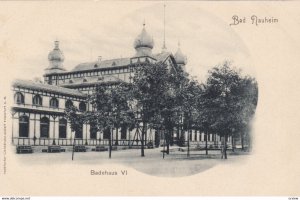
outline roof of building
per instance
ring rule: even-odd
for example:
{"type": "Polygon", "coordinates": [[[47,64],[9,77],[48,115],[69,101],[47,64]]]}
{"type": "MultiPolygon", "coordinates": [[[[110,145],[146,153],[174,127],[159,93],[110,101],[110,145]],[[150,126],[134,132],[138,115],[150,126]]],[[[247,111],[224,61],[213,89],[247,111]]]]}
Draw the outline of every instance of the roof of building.
{"type": "MultiPolygon", "coordinates": [[[[130,65],[130,58],[120,58],[116,59],[105,60],[98,62],[96,61],[92,62],[88,62],[79,64],[72,69],[71,72],[82,71],[95,69],[102,68],[111,68],[125,66],[130,65]]],[[[163,62],[171,55],[173,55],[169,52],[161,52],[163,53],[154,54],[153,56],[157,61],[158,62],[163,62]]]]}
{"type": "Polygon", "coordinates": [[[81,86],[97,84],[102,83],[120,82],[122,82],[122,80],[114,76],[110,75],[107,75],[103,76],[99,76],[89,77],[73,78],[68,82],[60,85],[65,87],[70,86],[76,86],[80,85],[81,86]]]}
{"type": "Polygon", "coordinates": [[[66,88],[52,85],[26,80],[17,79],[13,81],[13,87],[19,87],[36,90],[45,91],[50,92],[57,93],[65,95],[70,95],[80,97],[85,97],[86,95],[81,92],[80,91],[66,88]]]}
{"type": "Polygon", "coordinates": [[[78,65],[73,69],[71,70],[72,72],[77,71],[89,70],[93,69],[102,68],[107,68],[116,67],[125,66],[130,64],[130,58],[118,58],[120,59],[115,59],[105,60],[98,62],[96,61],[92,62],[82,63],[78,65]]]}
{"type": "Polygon", "coordinates": [[[172,55],[172,53],[168,52],[160,52],[162,53],[155,54],[154,57],[157,61],[158,62],[165,62],[165,61],[168,57],[172,55]]]}

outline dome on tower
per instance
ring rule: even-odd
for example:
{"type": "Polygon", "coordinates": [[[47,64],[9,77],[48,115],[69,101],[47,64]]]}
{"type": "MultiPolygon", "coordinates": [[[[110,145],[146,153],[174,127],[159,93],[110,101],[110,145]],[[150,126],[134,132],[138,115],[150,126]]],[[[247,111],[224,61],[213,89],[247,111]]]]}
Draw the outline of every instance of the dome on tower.
{"type": "Polygon", "coordinates": [[[59,61],[63,62],[64,61],[64,57],[63,53],[59,48],[59,41],[55,41],[55,47],[48,55],[48,60],[51,61],[59,61]]]}
{"type": "Polygon", "coordinates": [[[145,24],[142,25],[144,26],[142,30],[142,31],[137,37],[134,42],[134,48],[135,48],[137,52],[137,56],[150,55],[151,55],[151,51],[154,46],[154,42],[152,37],[147,33],[145,28],[145,24]]]}
{"type": "Polygon", "coordinates": [[[180,48],[180,46],[174,56],[176,63],[179,64],[185,65],[187,62],[186,56],[182,53],[180,48]]]}
{"type": "Polygon", "coordinates": [[[55,69],[66,70],[63,67],[64,58],[64,54],[63,53],[59,48],[59,41],[55,41],[54,45],[55,45],[54,49],[48,54],[49,66],[47,69],[47,70],[51,69],[55,69]]]}
{"type": "Polygon", "coordinates": [[[144,26],[141,33],[138,35],[134,42],[134,48],[145,47],[151,48],[152,49],[154,45],[154,42],[152,37],[146,32],[145,27],[146,26],[144,26]]]}

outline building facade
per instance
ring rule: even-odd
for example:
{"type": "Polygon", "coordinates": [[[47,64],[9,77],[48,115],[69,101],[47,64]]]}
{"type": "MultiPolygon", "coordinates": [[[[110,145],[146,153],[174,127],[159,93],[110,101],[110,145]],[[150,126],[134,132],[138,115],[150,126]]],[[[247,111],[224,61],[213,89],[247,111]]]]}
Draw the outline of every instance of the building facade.
{"type": "MultiPolygon", "coordinates": [[[[100,56],[96,62],[82,63],[74,67],[71,71],[67,71],[64,67],[64,55],[59,46],[59,42],[55,40],[54,49],[48,54],[49,65],[45,70],[44,78],[43,82],[22,80],[15,80],[12,85],[14,100],[14,104],[12,108],[12,144],[17,145],[48,146],[52,145],[69,146],[73,145],[74,137],[76,144],[89,146],[107,145],[109,137],[107,133],[94,131],[90,124],[84,124],[82,130],[75,133],[71,131],[69,122],[64,115],[64,109],[73,104],[81,111],[91,110],[91,106],[86,103],[86,99],[87,95],[92,93],[98,84],[103,84],[108,87],[112,87],[121,82],[130,82],[137,64],[147,67],[147,63],[156,63],[161,62],[166,64],[170,69],[180,65],[184,70],[186,63],[186,58],[179,48],[174,55],[163,48],[162,52],[155,54],[152,51],[154,44],[152,37],[147,32],[144,25],[143,29],[134,42],[134,46],[136,53],[132,57],[103,60],[100,56]]],[[[140,146],[139,130],[133,130],[131,131],[122,129],[117,132],[113,129],[113,140],[118,142],[112,144],[123,146],[140,146]]],[[[203,145],[205,141],[205,134],[201,132],[194,130],[190,136],[190,141],[198,144],[203,145]]],[[[217,144],[220,140],[219,136],[215,135],[208,135],[208,141],[210,145],[217,144]]],[[[156,137],[160,137],[152,130],[148,130],[146,141],[154,141],[156,137]]],[[[173,137],[178,139],[180,134],[184,134],[185,140],[188,140],[188,134],[175,131],[173,137]]]]}

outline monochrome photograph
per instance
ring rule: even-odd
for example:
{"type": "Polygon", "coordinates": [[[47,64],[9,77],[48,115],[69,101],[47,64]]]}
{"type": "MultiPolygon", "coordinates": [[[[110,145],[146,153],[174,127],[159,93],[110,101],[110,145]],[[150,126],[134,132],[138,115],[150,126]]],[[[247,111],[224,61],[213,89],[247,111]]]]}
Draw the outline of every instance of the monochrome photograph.
{"type": "MultiPolygon", "coordinates": [[[[146,188],[140,189],[147,194],[179,194],[180,180],[189,183],[188,187],[202,187],[205,182],[208,189],[187,191],[181,194],[223,194],[215,189],[231,179],[239,190],[227,191],[232,195],[243,194],[243,184],[259,187],[251,184],[258,180],[271,181],[263,171],[274,166],[274,172],[268,174],[277,180],[284,172],[275,172],[275,168],[280,166],[275,156],[279,152],[285,154],[281,142],[286,141],[276,136],[277,131],[283,139],[288,136],[280,131],[283,114],[274,114],[282,109],[277,102],[280,88],[272,83],[281,80],[293,81],[292,77],[278,78],[285,75],[276,68],[283,60],[277,50],[291,57],[285,61],[291,62],[298,49],[296,43],[283,43],[276,39],[287,33],[282,21],[286,19],[276,5],[261,4],[271,12],[265,14],[259,3],[201,2],[144,1],[140,2],[78,2],[28,2],[1,3],[10,9],[0,9],[0,24],[2,28],[0,55],[3,61],[1,109],[3,155],[1,159],[3,176],[14,176],[11,180],[22,179],[40,180],[42,185],[55,184],[59,176],[61,185],[65,180],[73,180],[64,186],[53,186],[65,188],[60,194],[69,194],[68,189],[72,185],[73,194],[88,194],[80,185],[90,182],[103,188],[94,195],[113,194],[113,188],[104,190],[104,183],[115,184],[128,183],[128,188],[114,194],[134,194],[132,188],[142,187],[145,180],[149,184],[154,180],[159,180],[157,187],[172,182],[164,193],[159,189],[152,193],[146,188]],[[187,180],[194,179],[195,185],[187,180]],[[175,184],[174,189],[168,188],[175,184]]],[[[287,10],[296,15],[293,7],[285,5],[287,10]]],[[[35,181],[29,183],[34,190],[35,181]]],[[[44,191],[33,191],[38,195],[44,191]]]]}

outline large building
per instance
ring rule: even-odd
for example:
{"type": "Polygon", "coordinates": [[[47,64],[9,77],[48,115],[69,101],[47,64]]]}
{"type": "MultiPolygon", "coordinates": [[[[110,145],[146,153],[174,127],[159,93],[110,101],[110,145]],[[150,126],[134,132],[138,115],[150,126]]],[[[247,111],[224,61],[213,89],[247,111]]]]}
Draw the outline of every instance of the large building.
{"type": "MultiPolygon", "coordinates": [[[[65,108],[71,105],[75,105],[80,111],[91,110],[91,106],[86,103],[86,98],[88,94],[92,93],[98,84],[106,84],[109,88],[123,81],[130,82],[137,63],[145,67],[150,63],[163,62],[170,68],[181,66],[184,70],[186,63],[186,58],[179,48],[174,55],[170,52],[166,51],[165,44],[161,53],[153,53],[154,42],[151,36],[147,32],[144,24],[141,32],[134,41],[134,46],[136,53],[132,57],[103,60],[100,56],[96,62],[82,63],[74,67],[71,71],[67,71],[64,66],[64,55],[59,46],[59,42],[55,40],[54,49],[48,54],[49,66],[45,69],[44,82],[38,81],[15,80],[12,85],[14,96],[14,104],[12,108],[12,141],[14,145],[47,146],[52,145],[71,146],[75,136],[76,144],[89,146],[104,145],[108,144],[108,138],[107,134],[101,132],[97,132],[88,124],[84,124],[82,130],[75,133],[71,131],[69,123],[64,115],[65,108]]],[[[139,141],[138,130],[131,131],[122,129],[117,133],[113,129],[113,139],[119,141],[118,145],[128,146],[135,145],[139,145],[139,141]]],[[[195,141],[199,143],[203,143],[205,139],[204,133],[197,131],[193,131],[190,137],[191,141],[195,141]]],[[[148,130],[147,141],[153,141],[158,136],[151,131],[153,130],[148,130]]],[[[209,135],[208,140],[212,144],[219,139],[216,135],[209,135]]],[[[178,138],[180,134],[177,132],[173,134],[178,138]]]]}

